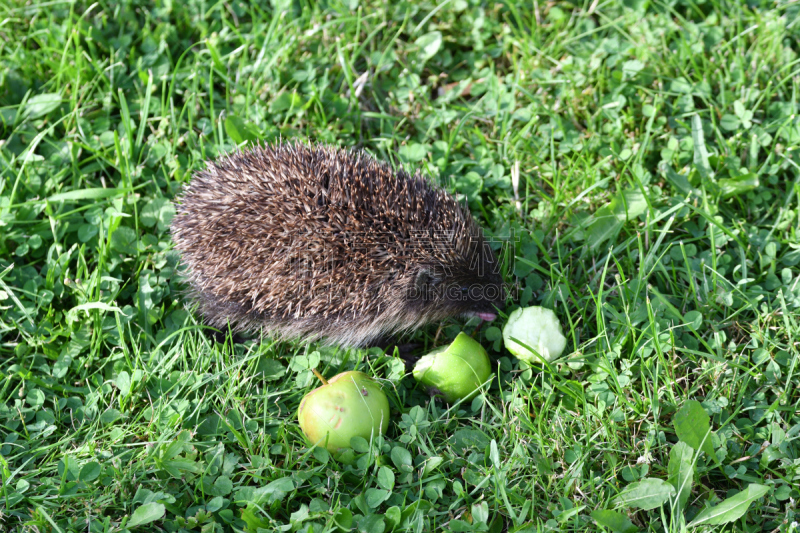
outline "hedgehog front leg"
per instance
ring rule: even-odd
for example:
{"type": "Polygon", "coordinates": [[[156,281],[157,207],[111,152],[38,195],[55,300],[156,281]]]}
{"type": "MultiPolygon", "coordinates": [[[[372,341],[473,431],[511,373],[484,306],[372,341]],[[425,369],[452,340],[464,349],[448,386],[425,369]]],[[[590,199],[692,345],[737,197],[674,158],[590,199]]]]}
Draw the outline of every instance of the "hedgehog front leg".
{"type": "Polygon", "coordinates": [[[397,355],[404,361],[406,372],[411,372],[415,364],[421,356],[418,352],[423,345],[417,342],[399,344],[396,336],[386,336],[379,339],[371,343],[369,347],[375,347],[379,348],[388,354],[393,353],[396,348],[397,355]]]}

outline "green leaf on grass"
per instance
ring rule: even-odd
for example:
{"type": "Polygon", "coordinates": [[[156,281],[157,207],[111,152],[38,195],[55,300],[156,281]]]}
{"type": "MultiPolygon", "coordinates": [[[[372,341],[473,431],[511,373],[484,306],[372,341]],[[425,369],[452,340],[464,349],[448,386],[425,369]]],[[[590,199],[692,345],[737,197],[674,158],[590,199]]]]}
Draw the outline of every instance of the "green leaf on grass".
{"type": "Polygon", "coordinates": [[[162,518],[165,514],[165,506],[160,503],[153,502],[144,504],[137,508],[132,515],[130,520],[126,525],[127,528],[132,528],[151,523],[162,518]]]}
{"type": "Polygon", "coordinates": [[[595,520],[597,524],[605,527],[615,533],[632,533],[639,530],[628,518],[625,514],[611,510],[596,510],[591,513],[591,517],[595,520]]]}
{"type": "Polygon", "coordinates": [[[120,395],[123,397],[127,396],[130,391],[131,387],[131,378],[128,372],[122,370],[117,377],[115,383],[120,392],[120,395]]]}
{"type": "Polygon", "coordinates": [[[211,494],[215,496],[226,496],[232,492],[233,486],[232,481],[226,476],[221,476],[216,479],[213,486],[212,485],[211,494]]]}
{"type": "Polygon", "coordinates": [[[391,496],[391,492],[381,489],[371,488],[366,491],[365,495],[365,499],[368,506],[373,509],[377,508],[382,503],[391,496]]]}
{"type": "Polygon", "coordinates": [[[92,461],[84,465],[81,469],[79,475],[79,480],[83,482],[89,482],[94,480],[98,478],[101,472],[101,466],[96,462],[92,461]]]}
{"type": "Polygon", "coordinates": [[[415,41],[415,45],[419,48],[419,54],[422,61],[426,61],[435,55],[439,50],[443,41],[442,33],[438,31],[433,31],[421,36],[415,41]]]}
{"type": "Polygon", "coordinates": [[[159,198],[155,198],[147,203],[143,209],[140,216],[140,220],[144,226],[149,227],[157,226],[158,231],[164,231],[168,228],[171,221],[175,214],[175,209],[172,203],[164,197],[159,198]]]}
{"type": "Polygon", "coordinates": [[[115,250],[121,253],[131,255],[135,254],[137,250],[137,245],[138,237],[136,231],[131,228],[124,226],[120,226],[111,236],[111,247],[115,250]]]}
{"type": "Polygon", "coordinates": [[[705,144],[702,122],[698,114],[692,116],[692,138],[694,145],[694,164],[701,176],[704,180],[708,179],[712,174],[712,170],[709,163],[708,154],[705,144]]]}
{"type": "Polygon", "coordinates": [[[698,192],[696,188],[692,186],[688,179],[688,177],[677,172],[668,165],[662,165],[662,169],[664,176],[669,183],[674,187],[683,195],[697,194],[698,192]]]}
{"type": "Polygon", "coordinates": [[[261,505],[269,505],[283,499],[287,493],[294,490],[294,483],[291,477],[287,476],[273,481],[266,485],[255,490],[255,502],[261,505]]]}
{"type": "Polygon", "coordinates": [[[393,489],[395,482],[395,476],[391,469],[385,466],[381,466],[378,472],[377,479],[378,485],[382,488],[389,491],[393,489]]]}
{"type": "Polygon", "coordinates": [[[122,417],[122,414],[118,410],[113,408],[109,408],[104,411],[100,416],[100,421],[104,424],[111,424],[122,417]]]}
{"type": "Polygon", "coordinates": [[[668,481],[677,490],[679,508],[683,509],[690,495],[692,486],[694,473],[693,462],[694,451],[689,445],[684,442],[679,442],[670,450],[670,458],[668,466],[668,481]]]}
{"type": "Polygon", "coordinates": [[[248,533],[257,533],[258,528],[269,529],[269,522],[259,516],[260,512],[257,506],[253,503],[249,503],[246,508],[241,510],[241,517],[245,524],[245,531],[248,533]]]}
{"type": "Polygon", "coordinates": [[[286,374],[286,368],[278,361],[268,355],[264,355],[259,361],[256,369],[257,371],[265,381],[273,381],[280,378],[286,374]]]}
{"type": "Polygon", "coordinates": [[[626,221],[634,219],[646,211],[648,204],[640,189],[628,189],[618,193],[610,203],[599,209],[595,213],[589,220],[586,229],[586,240],[592,250],[596,250],[603,242],[616,236],[626,221]]]}
{"type": "Polygon", "coordinates": [[[482,502],[476,503],[471,506],[472,517],[473,519],[473,524],[477,523],[481,523],[486,524],[489,519],[489,513],[488,504],[484,501],[482,502]]]}
{"type": "Polygon", "coordinates": [[[423,468],[423,477],[429,474],[437,468],[444,462],[444,458],[437,456],[430,457],[425,460],[423,468]]]}
{"type": "Polygon", "coordinates": [[[689,325],[695,330],[698,330],[702,326],[703,320],[703,316],[701,312],[693,310],[686,313],[683,317],[684,322],[689,325]]]}
{"type": "Polygon", "coordinates": [[[758,177],[750,173],[731,178],[720,179],[718,182],[720,189],[721,198],[725,199],[751,191],[758,187],[760,183],[758,177]]]}
{"type": "Polygon", "coordinates": [[[270,106],[270,112],[274,114],[285,112],[290,110],[294,112],[301,108],[304,104],[302,97],[295,92],[283,92],[273,100],[270,106]]]}
{"type": "Polygon", "coordinates": [[[130,192],[130,189],[118,188],[101,188],[88,188],[69,191],[52,195],[46,199],[50,202],[64,201],[83,200],[94,200],[124,195],[125,193],[130,192]]]}
{"type": "Polygon", "coordinates": [[[349,509],[345,508],[340,508],[335,514],[333,519],[340,531],[350,531],[352,527],[353,521],[353,517],[352,513],[349,509]]]}
{"type": "Polygon", "coordinates": [[[453,447],[459,454],[464,454],[471,449],[483,450],[490,442],[490,440],[485,433],[477,429],[471,429],[465,428],[457,430],[452,436],[451,439],[453,447]]]}
{"type": "Polygon", "coordinates": [[[35,119],[46,115],[57,108],[61,102],[61,95],[56,93],[46,93],[33,96],[26,102],[23,114],[27,119],[35,119]]]}
{"type": "Polygon", "coordinates": [[[627,61],[622,64],[622,71],[624,79],[629,79],[634,77],[645,67],[645,63],[635,59],[627,61]]]}
{"type": "Polygon", "coordinates": [[[390,456],[392,460],[396,467],[402,471],[406,470],[409,471],[411,470],[413,463],[411,455],[406,449],[398,446],[395,446],[392,450],[390,456]]]}
{"type": "Polygon", "coordinates": [[[383,517],[380,515],[374,514],[370,514],[358,520],[358,524],[357,531],[365,533],[383,533],[385,530],[385,523],[383,517]]]}
{"type": "Polygon", "coordinates": [[[677,435],[680,441],[684,442],[696,450],[705,452],[710,457],[716,460],[716,457],[711,440],[710,427],[710,417],[705,411],[700,403],[694,400],[689,400],[676,412],[673,418],[673,424],[677,435]]]}
{"type": "Polygon", "coordinates": [[[656,508],[666,502],[669,498],[674,496],[676,492],[673,486],[663,480],[654,478],[646,478],[641,481],[631,484],[620,494],[611,501],[616,507],[625,506],[648,510],[656,508]]]}
{"type": "Polygon", "coordinates": [[[428,151],[424,145],[412,142],[412,143],[402,146],[398,150],[398,154],[404,163],[418,163],[427,157],[428,151]]]}
{"type": "Polygon", "coordinates": [[[98,226],[87,224],[82,224],[78,230],[78,236],[80,241],[85,243],[100,232],[98,226]]]}
{"type": "Polygon", "coordinates": [[[748,129],[752,127],[753,111],[745,109],[744,105],[741,100],[734,101],[734,110],[735,114],[740,120],[743,128],[748,129]]]}
{"type": "Polygon", "coordinates": [[[229,137],[238,145],[246,141],[251,142],[257,140],[259,135],[258,128],[253,124],[233,115],[230,115],[225,120],[225,130],[229,137]]]}
{"type": "Polygon", "coordinates": [[[727,131],[735,131],[740,126],[740,121],[738,117],[730,114],[726,114],[722,116],[720,122],[720,126],[727,131]]]}
{"type": "Polygon", "coordinates": [[[756,500],[759,499],[769,492],[769,487],[757,484],[750,484],[746,489],[732,497],[725,500],[715,507],[706,509],[696,516],[694,520],[686,527],[690,528],[700,525],[719,525],[728,523],[738,519],[744,514],[751,503],[756,500]]]}
{"type": "Polygon", "coordinates": [[[387,523],[389,527],[393,529],[399,525],[402,515],[399,507],[394,506],[387,509],[384,515],[384,518],[387,523]]]}

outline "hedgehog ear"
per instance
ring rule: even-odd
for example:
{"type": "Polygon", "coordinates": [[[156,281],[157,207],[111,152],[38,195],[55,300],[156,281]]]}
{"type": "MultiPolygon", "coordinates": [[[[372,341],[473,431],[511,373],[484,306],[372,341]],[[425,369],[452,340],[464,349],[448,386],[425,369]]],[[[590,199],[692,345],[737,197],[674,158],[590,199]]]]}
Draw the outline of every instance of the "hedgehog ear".
{"type": "Polygon", "coordinates": [[[437,287],[442,282],[442,278],[433,271],[428,269],[423,269],[418,271],[414,279],[414,287],[417,292],[424,295],[429,289],[437,287]]]}
{"type": "Polygon", "coordinates": [[[429,270],[420,270],[416,275],[414,279],[414,285],[416,290],[424,293],[430,284],[431,285],[434,278],[432,274],[429,270]]]}

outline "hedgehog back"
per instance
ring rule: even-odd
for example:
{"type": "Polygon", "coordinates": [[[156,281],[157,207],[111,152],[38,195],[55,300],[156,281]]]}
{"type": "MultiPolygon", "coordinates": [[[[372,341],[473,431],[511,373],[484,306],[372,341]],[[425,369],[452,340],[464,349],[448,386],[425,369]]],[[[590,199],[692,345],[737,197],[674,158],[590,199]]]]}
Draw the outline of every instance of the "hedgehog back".
{"type": "Polygon", "coordinates": [[[414,328],[436,317],[422,316],[402,304],[405,292],[419,270],[436,265],[463,271],[470,269],[470,260],[482,242],[481,233],[468,211],[451,196],[419,176],[396,170],[366,155],[328,147],[281,143],[236,153],[208,164],[206,169],[197,173],[185,189],[172,224],[173,239],[187,269],[190,292],[210,326],[223,327],[230,322],[235,329],[252,330],[261,327],[281,338],[327,339],[341,345],[363,345],[380,336],[414,328]]]}

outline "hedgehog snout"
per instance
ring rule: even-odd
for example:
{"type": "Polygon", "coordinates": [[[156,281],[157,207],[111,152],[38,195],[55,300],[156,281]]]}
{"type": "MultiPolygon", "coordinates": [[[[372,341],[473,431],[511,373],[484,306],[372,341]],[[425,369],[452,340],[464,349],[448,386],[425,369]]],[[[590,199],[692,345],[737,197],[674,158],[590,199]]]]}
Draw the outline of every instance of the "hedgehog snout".
{"type": "Polygon", "coordinates": [[[492,299],[487,299],[476,302],[473,308],[469,314],[470,314],[486,321],[491,321],[497,318],[497,314],[505,309],[505,297],[497,297],[492,299]]]}
{"type": "Polygon", "coordinates": [[[466,317],[477,317],[486,321],[493,321],[497,316],[498,312],[502,311],[505,307],[506,293],[500,277],[476,280],[470,284],[461,285],[460,298],[453,298],[453,303],[461,310],[460,314],[466,317]]]}

